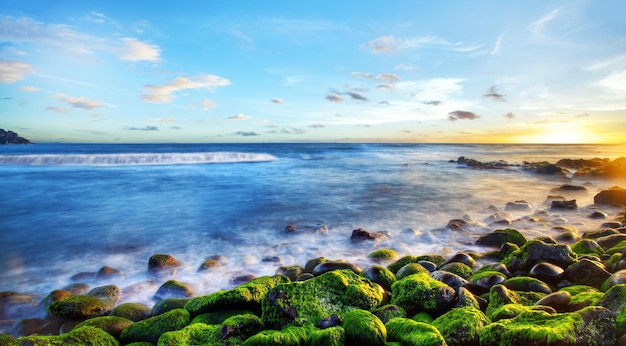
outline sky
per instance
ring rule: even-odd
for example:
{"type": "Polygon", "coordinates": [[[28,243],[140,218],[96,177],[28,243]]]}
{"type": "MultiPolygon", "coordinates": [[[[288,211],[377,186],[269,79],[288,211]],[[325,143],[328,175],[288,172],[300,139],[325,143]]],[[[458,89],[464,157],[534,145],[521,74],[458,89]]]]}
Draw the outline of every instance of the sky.
{"type": "Polygon", "coordinates": [[[513,1],[325,1],[94,1],[0,0],[0,128],[14,131],[34,142],[156,143],[161,142],[307,142],[540,143],[626,143],[626,2],[621,0],[513,1]]]}

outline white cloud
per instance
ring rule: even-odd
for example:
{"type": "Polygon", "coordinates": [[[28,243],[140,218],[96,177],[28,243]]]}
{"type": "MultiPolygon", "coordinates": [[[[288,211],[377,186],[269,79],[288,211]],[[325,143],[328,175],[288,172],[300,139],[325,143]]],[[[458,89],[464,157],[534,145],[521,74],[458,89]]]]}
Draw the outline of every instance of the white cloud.
{"type": "Polygon", "coordinates": [[[49,106],[45,109],[52,111],[63,114],[69,112],[69,109],[57,106],[49,106]]]}
{"type": "Polygon", "coordinates": [[[284,100],[283,100],[279,98],[274,98],[276,99],[271,99],[270,102],[277,104],[284,104],[284,100]]]}
{"type": "Polygon", "coordinates": [[[207,89],[212,90],[217,87],[230,85],[230,81],[227,79],[213,75],[208,75],[204,74],[193,77],[178,77],[164,85],[146,85],[147,92],[142,95],[142,99],[147,102],[154,103],[162,103],[171,102],[174,98],[173,93],[180,90],[204,88],[207,89]]]}
{"type": "Polygon", "coordinates": [[[412,48],[433,47],[441,47],[445,49],[460,52],[468,52],[473,51],[481,47],[481,45],[465,45],[461,42],[451,42],[441,37],[429,35],[420,37],[408,38],[399,38],[392,35],[387,36],[381,36],[368,42],[362,46],[364,49],[368,49],[375,53],[389,53],[412,48]]]}
{"type": "Polygon", "coordinates": [[[91,100],[85,97],[76,97],[70,96],[63,94],[56,94],[51,96],[60,100],[75,108],[79,108],[87,110],[90,110],[102,107],[104,104],[98,101],[91,100]]]}
{"type": "Polygon", "coordinates": [[[621,70],[623,71],[613,73],[606,77],[596,82],[595,85],[606,89],[610,92],[623,94],[621,95],[626,96],[626,70],[621,70]]]}
{"type": "Polygon", "coordinates": [[[418,67],[413,65],[407,64],[399,64],[394,67],[395,70],[399,70],[414,71],[418,69],[418,67]]]}
{"type": "Polygon", "coordinates": [[[36,92],[40,90],[39,88],[30,86],[21,86],[23,87],[19,87],[19,90],[26,92],[36,92]]]}
{"type": "Polygon", "coordinates": [[[626,54],[622,54],[617,56],[606,59],[605,60],[597,61],[587,66],[583,67],[583,70],[591,71],[595,71],[608,69],[619,68],[626,68],[626,54]]]}
{"type": "Polygon", "coordinates": [[[212,108],[216,105],[215,104],[214,102],[210,100],[205,99],[200,102],[200,104],[207,109],[212,108]]]}
{"type": "Polygon", "coordinates": [[[530,24],[529,27],[530,31],[534,33],[536,35],[542,35],[543,33],[544,28],[548,23],[560,15],[560,10],[557,8],[542,17],[538,20],[530,24]]]}
{"type": "Polygon", "coordinates": [[[489,53],[492,55],[497,55],[499,54],[504,40],[508,33],[509,32],[504,32],[499,35],[497,40],[492,51],[489,53]]]}
{"type": "Polygon", "coordinates": [[[239,114],[229,117],[228,118],[228,119],[235,120],[246,120],[251,118],[251,117],[240,113],[239,114]]]}
{"type": "Polygon", "coordinates": [[[416,98],[423,101],[446,101],[454,94],[458,93],[462,90],[462,86],[460,83],[464,81],[464,79],[456,78],[435,78],[435,79],[412,81],[408,81],[396,83],[396,89],[399,90],[409,92],[416,98]]]}
{"type": "Polygon", "coordinates": [[[33,73],[33,67],[29,64],[21,61],[9,60],[0,61],[0,83],[4,83],[9,84],[14,83],[25,78],[26,75],[33,73]]]}
{"type": "Polygon", "coordinates": [[[119,49],[120,59],[127,61],[159,61],[160,55],[161,50],[159,46],[149,44],[141,42],[134,38],[121,38],[122,45],[119,49]]]}

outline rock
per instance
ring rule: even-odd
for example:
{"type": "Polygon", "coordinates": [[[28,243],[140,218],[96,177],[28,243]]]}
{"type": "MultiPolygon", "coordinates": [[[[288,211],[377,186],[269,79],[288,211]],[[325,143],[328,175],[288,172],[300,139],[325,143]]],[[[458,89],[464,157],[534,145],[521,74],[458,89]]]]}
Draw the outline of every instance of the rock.
{"type": "Polygon", "coordinates": [[[112,316],[102,316],[87,320],[78,324],[75,328],[80,328],[84,326],[88,326],[97,328],[101,329],[114,337],[119,340],[121,334],[123,330],[132,325],[134,322],[128,319],[122,317],[112,316]]]}
{"type": "Polygon", "coordinates": [[[419,263],[419,261],[429,261],[436,264],[436,265],[440,265],[441,263],[445,262],[445,257],[438,255],[424,255],[422,256],[404,256],[388,266],[387,268],[394,273],[398,273],[396,272],[405,265],[409,263],[419,263]]]}
{"type": "Polygon", "coordinates": [[[406,311],[402,308],[396,305],[389,304],[378,308],[373,311],[374,315],[376,315],[383,323],[387,323],[390,320],[397,317],[407,317],[406,311]]]}
{"type": "Polygon", "coordinates": [[[496,230],[491,233],[482,236],[476,241],[476,245],[500,248],[503,244],[507,243],[512,243],[518,246],[523,246],[527,241],[524,235],[518,231],[514,229],[508,228],[510,229],[504,229],[496,230]]]}
{"type": "MultiPolygon", "coordinates": [[[[220,327],[219,325],[210,325],[202,323],[190,324],[190,325],[178,330],[165,332],[158,338],[158,345],[164,346],[187,345],[218,345],[225,344],[225,342],[221,342],[219,337],[220,327]]],[[[145,346],[152,345],[152,343],[145,343],[145,346]]],[[[131,345],[135,345],[139,346],[139,343],[128,344],[131,345]]],[[[241,344],[240,341],[235,344],[241,344]]]]}
{"type": "Polygon", "coordinates": [[[511,225],[513,217],[511,213],[505,212],[497,212],[484,219],[485,223],[492,225],[511,225]]]}
{"type": "Polygon", "coordinates": [[[87,293],[87,296],[92,296],[102,300],[109,300],[114,304],[119,299],[120,295],[120,291],[118,287],[114,285],[107,285],[103,286],[94,288],[87,293]]]}
{"type": "Polygon", "coordinates": [[[291,325],[298,326],[315,326],[323,319],[334,314],[344,317],[349,310],[356,309],[371,310],[382,303],[384,296],[382,288],[378,285],[366,279],[360,277],[350,270],[337,270],[328,272],[307,281],[281,284],[274,287],[262,299],[263,312],[261,316],[266,327],[278,329],[291,325]]]}
{"type": "Polygon", "coordinates": [[[430,276],[434,279],[443,283],[451,287],[457,292],[459,288],[468,286],[469,282],[460,276],[443,270],[438,270],[430,273],[430,276]]]}
{"type": "Polygon", "coordinates": [[[148,274],[167,275],[176,274],[176,268],[180,267],[183,264],[172,256],[167,254],[156,254],[151,256],[148,263],[148,274]]]}
{"type": "Polygon", "coordinates": [[[529,272],[529,275],[536,278],[549,284],[554,284],[562,279],[562,275],[565,271],[560,267],[555,265],[547,262],[541,262],[534,265],[529,272]]]}
{"type": "Polygon", "coordinates": [[[185,309],[190,312],[191,316],[194,317],[200,314],[208,312],[232,310],[248,310],[260,314],[261,312],[261,301],[268,292],[278,284],[290,282],[288,278],[281,275],[275,276],[265,276],[254,279],[231,290],[223,290],[204,296],[192,298],[185,305],[185,309]]]}
{"type": "Polygon", "coordinates": [[[428,270],[418,263],[408,263],[397,271],[396,276],[396,280],[400,280],[410,275],[417,273],[431,273],[428,270]]]}
{"type": "Polygon", "coordinates": [[[256,275],[252,274],[240,274],[242,275],[237,275],[232,277],[229,281],[230,284],[235,285],[240,285],[248,282],[256,278],[256,275]]]}
{"type": "Polygon", "coordinates": [[[175,280],[169,280],[162,285],[161,285],[154,295],[153,299],[158,301],[167,298],[185,298],[192,297],[194,294],[193,290],[185,283],[175,280]]]}
{"type": "Polygon", "coordinates": [[[601,290],[605,292],[609,290],[612,287],[618,285],[626,284],[626,269],[622,269],[622,270],[617,271],[609,276],[601,286],[601,290]]]}
{"type": "Polygon", "coordinates": [[[226,311],[220,311],[204,313],[197,316],[193,318],[190,324],[195,324],[200,323],[210,325],[220,325],[229,318],[234,316],[251,313],[250,311],[244,310],[228,310],[226,311]]]}
{"type": "Polygon", "coordinates": [[[534,166],[533,164],[535,173],[539,174],[548,175],[552,175],[560,177],[564,177],[566,175],[567,171],[567,170],[557,166],[558,165],[547,163],[535,163],[534,166]]]}
{"type": "Polygon", "coordinates": [[[422,311],[429,313],[436,314],[442,313],[452,306],[456,299],[456,294],[453,288],[443,283],[432,278],[427,273],[417,273],[406,277],[396,282],[392,286],[392,295],[391,304],[397,305],[405,309],[409,315],[422,311]]]}
{"type": "Polygon", "coordinates": [[[31,336],[21,337],[16,340],[16,344],[21,345],[87,345],[110,346],[119,346],[119,342],[111,335],[99,328],[84,326],[80,328],[76,328],[69,332],[61,335],[47,336],[31,336]]]}
{"type": "Polygon", "coordinates": [[[190,321],[190,316],[188,311],[184,309],[174,309],[163,314],[151,317],[142,321],[136,322],[123,330],[121,334],[120,338],[123,343],[140,342],[149,342],[155,344],[158,342],[160,336],[165,332],[179,330],[188,325],[190,321]]]}
{"type": "Polygon", "coordinates": [[[596,241],[589,239],[582,239],[572,245],[571,249],[579,256],[587,254],[600,255],[604,254],[604,250],[596,241]]]}
{"type": "Polygon", "coordinates": [[[491,287],[496,285],[501,284],[508,279],[506,275],[500,272],[493,270],[483,270],[476,273],[469,278],[470,287],[472,292],[478,294],[482,294],[490,291],[491,287]]]}
{"type": "Polygon", "coordinates": [[[516,201],[514,202],[508,202],[505,206],[505,211],[527,211],[532,209],[532,206],[529,202],[525,201],[516,201]]]}
{"type": "Polygon", "coordinates": [[[0,145],[9,144],[32,144],[28,139],[21,137],[16,133],[12,131],[5,131],[4,129],[0,129],[0,145]]]}
{"type": "Polygon", "coordinates": [[[391,261],[396,260],[398,259],[398,255],[396,251],[392,249],[380,249],[374,251],[370,253],[367,257],[373,261],[379,263],[391,261]]]}
{"type": "Polygon", "coordinates": [[[418,345],[441,346],[447,345],[445,340],[437,328],[427,323],[419,322],[406,318],[394,318],[385,324],[388,336],[388,341],[394,342],[395,341],[399,342],[403,345],[418,345]]]}
{"type": "Polygon", "coordinates": [[[283,275],[288,277],[291,281],[295,281],[298,277],[304,273],[304,268],[298,265],[294,265],[292,266],[285,266],[279,267],[275,273],[275,275],[283,275]]]}
{"type": "Polygon", "coordinates": [[[626,189],[616,186],[610,189],[602,191],[594,196],[594,204],[611,205],[626,205],[626,189]]]}
{"type": "Polygon", "coordinates": [[[77,295],[81,295],[86,294],[89,290],[90,289],[89,285],[82,283],[73,283],[61,289],[64,290],[69,291],[77,295]]]}
{"type": "Polygon", "coordinates": [[[246,346],[258,346],[281,345],[304,345],[308,337],[314,331],[308,327],[287,327],[279,331],[277,330],[265,330],[252,336],[245,341],[243,345],[246,346]]]}
{"type": "Polygon", "coordinates": [[[384,346],[387,338],[387,331],[385,326],[378,317],[368,311],[359,309],[349,311],[345,314],[344,321],[342,326],[345,331],[346,341],[348,344],[359,345],[384,346]]]}
{"type": "Polygon", "coordinates": [[[479,345],[479,334],[484,327],[491,322],[484,313],[478,309],[473,307],[465,307],[463,308],[455,308],[445,313],[434,320],[432,324],[442,335],[446,342],[450,346],[475,345],[479,345]]]}
{"type": "Polygon", "coordinates": [[[61,318],[77,320],[83,320],[104,315],[111,311],[115,304],[114,300],[107,298],[101,299],[95,296],[87,295],[76,295],[52,302],[48,308],[48,312],[52,315],[61,318]]]}
{"type": "Polygon", "coordinates": [[[551,189],[550,191],[554,193],[561,193],[565,192],[574,193],[587,193],[587,191],[586,187],[582,186],[573,185],[567,184],[565,184],[561,186],[560,187],[551,189]]]}
{"type": "Polygon", "coordinates": [[[40,318],[27,318],[19,321],[15,323],[14,332],[14,336],[27,336],[35,334],[38,335],[57,335],[60,327],[60,321],[53,321],[40,318]]]}
{"type": "Polygon", "coordinates": [[[626,240],[626,234],[616,233],[618,234],[613,234],[605,236],[600,238],[596,238],[595,240],[601,248],[605,249],[609,249],[615,246],[619,243],[626,240]]]}
{"type": "Polygon", "coordinates": [[[38,306],[41,309],[46,309],[47,312],[47,310],[50,305],[51,304],[56,301],[75,295],[73,292],[66,290],[55,290],[50,293],[45,298],[41,300],[38,306]]]}
{"type": "Polygon", "coordinates": [[[452,263],[461,263],[466,265],[470,267],[471,268],[476,268],[477,264],[473,257],[466,253],[457,253],[443,263],[442,262],[442,266],[445,265],[452,263]]]}
{"type": "Polygon", "coordinates": [[[20,319],[30,315],[34,312],[39,302],[39,297],[32,295],[24,294],[16,292],[6,291],[4,292],[0,292],[0,320],[20,319]]]}
{"type": "Polygon", "coordinates": [[[200,272],[208,272],[220,267],[222,267],[221,266],[220,262],[214,259],[206,259],[200,266],[197,271],[200,272]]]}
{"type": "Polygon", "coordinates": [[[606,219],[608,216],[608,214],[604,212],[597,210],[588,215],[588,218],[595,219],[606,219]]]}
{"type": "Polygon", "coordinates": [[[606,308],[617,314],[626,307],[626,284],[617,284],[613,285],[604,292],[606,292],[601,298],[595,305],[601,306],[606,308]]]}
{"type": "Polygon", "coordinates": [[[438,269],[440,270],[449,272],[457,275],[463,278],[464,279],[468,279],[472,274],[473,276],[473,271],[471,267],[466,264],[459,262],[452,262],[450,263],[444,264],[438,269]]]}
{"type": "Polygon", "coordinates": [[[134,303],[124,303],[117,306],[110,312],[109,316],[121,317],[135,322],[146,319],[151,316],[152,309],[144,304],[134,303]]]}
{"type": "Polygon", "coordinates": [[[617,221],[608,221],[610,222],[606,222],[601,225],[600,228],[613,228],[617,230],[618,229],[622,227],[622,223],[617,221]]]}
{"type": "Polygon", "coordinates": [[[542,281],[535,278],[523,276],[516,276],[506,280],[501,284],[511,290],[517,291],[532,292],[537,292],[547,294],[553,293],[551,289],[547,284],[542,281]]]}
{"type": "Polygon", "coordinates": [[[339,270],[343,270],[347,269],[352,271],[357,274],[360,274],[362,271],[362,269],[356,265],[352,263],[341,261],[327,261],[317,265],[313,270],[312,274],[315,276],[318,276],[330,271],[339,270]]]}
{"type": "Polygon", "coordinates": [[[382,286],[385,290],[390,291],[391,289],[391,285],[396,281],[396,277],[391,271],[384,267],[375,265],[375,266],[366,267],[359,275],[370,280],[382,286]]]}
{"type": "Polygon", "coordinates": [[[308,346],[342,346],[346,345],[346,339],[345,330],[340,327],[333,327],[329,328],[320,330],[314,330],[307,336],[305,344],[308,346]]]}
{"type": "Polygon", "coordinates": [[[386,233],[380,232],[370,232],[364,229],[360,228],[352,231],[352,234],[350,238],[353,242],[368,241],[373,241],[383,239],[387,237],[386,233]]]}
{"type": "Polygon", "coordinates": [[[325,258],[323,257],[319,257],[317,258],[309,259],[305,265],[304,270],[306,273],[310,273],[312,274],[315,267],[320,264],[329,261],[325,258]]]}
{"type": "Polygon", "coordinates": [[[578,206],[576,201],[575,199],[573,200],[565,200],[561,201],[559,200],[555,200],[551,202],[551,209],[568,210],[574,210],[578,208],[578,206]]]}
{"type": "Polygon", "coordinates": [[[120,270],[107,266],[103,266],[95,275],[95,279],[98,280],[120,280],[124,279],[124,272],[123,274],[120,270]]]}
{"type": "Polygon", "coordinates": [[[317,327],[323,329],[330,328],[335,326],[339,326],[342,324],[343,320],[341,317],[336,314],[332,314],[332,315],[319,321],[317,325],[317,327]]]}
{"type": "Polygon", "coordinates": [[[570,293],[566,291],[557,291],[559,292],[554,292],[545,296],[535,303],[535,305],[542,305],[549,306],[553,308],[559,312],[565,312],[568,307],[572,297],[570,293]]]}
{"type": "Polygon", "coordinates": [[[503,263],[513,272],[520,269],[527,270],[539,262],[546,261],[561,267],[564,268],[570,265],[576,261],[576,254],[572,252],[569,246],[565,245],[559,245],[547,244],[541,241],[533,240],[528,242],[518,250],[513,253],[503,260],[503,263]]]}
{"type": "Polygon", "coordinates": [[[422,260],[423,261],[418,261],[417,263],[429,272],[435,271],[437,269],[437,265],[434,263],[430,261],[422,260]]]}
{"type": "Polygon", "coordinates": [[[576,284],[590,286],[596,288],[600,288],[605,280],[609,278],[611,275],[601,263],[587,259],[581,259],[566,268],[565,273],[567,279],[576,284]]]}
{"type": "Polygon", "coordinates": [[[263,330],[264,328],[262,320],[257,316],[251,313],[246,313],[232,316],[223,321],[219,329],[219,340],[226,342],[230,338],[235,338],[240,340],[244,340],[253,335],[263,330]]]}

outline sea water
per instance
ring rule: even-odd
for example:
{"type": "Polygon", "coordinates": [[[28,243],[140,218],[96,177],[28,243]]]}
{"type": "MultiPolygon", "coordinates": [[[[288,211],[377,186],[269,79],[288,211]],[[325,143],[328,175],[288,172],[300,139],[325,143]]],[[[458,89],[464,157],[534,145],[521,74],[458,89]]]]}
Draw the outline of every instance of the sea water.
{"type": "MultiPolygon", "coordinates": [[[[239,275],[273,275],[280,265],[304,265],[309,258],[345,259],[363,266],[371,265],[366,255],[377,248],[393,248],[401,255],[434,253],[449,255],[458,250],[479,250],[472,244],[480,235],[504,226],[489,224],[488,219],[497,210],[503,211],[506,203],[524,199],[534,207],[529,211],[511,212],[514,220],[546,209],[550,216],[544,222],[512,224],[529,237],[555,234],[554,225],[573,225],[581,233],[598,228],[603,221],[585,217],[594,209],[593,196],[602,189],[617,185],[626,186],[626,181],[593,179],[571,180],[528,173],[517,166],[495,170],[470,169],[449,161],[462,156],[483,161],[504,160],[512,164],[541,161],[555,162],[562,158],[618,158],[626,153],[624,146],[586,145],[483,145],[290,143],[286,144],[43,144],[0,147],[0,290],[44,295],[71,283],[70,276],[82,272],[95,272],[105,265],[121,270],[125,277],[95,284],[114,284],[122,288],[156,279],[146,274],[149,257],[157,253],[170,254],[185,264],[173,277],[160,278],[145,290],[126,294],[121,300],[152,304],[153,288],[172,278],[188,283],[198,295],[232,287],[231,279],[239,275]],[[564,197],[577,199],[580,210],[575,213],[550,211],[545,201],[553,188],[567,183],[587,186],[588,193],[564,197]],[[389,234],[384,240],[357,244],[350,241],[351,231],[358,228],[389,234]],[[196,273],[201,263],[211,255],[224,255],[228,262],[205,274],[196,273]],[[450,220],[463,218],[479,225],[464,233],[445,228],[450,220]],[[289,234],[284,228],[295,224],[297,231],[289,234]],[[276,256],[280,261],[263,261],[276,256]],[[326,234],[311,230],[328,229],[326,234]]],[[[612,207],[600,207],[614,219],[622,210],[612,207]]]]}

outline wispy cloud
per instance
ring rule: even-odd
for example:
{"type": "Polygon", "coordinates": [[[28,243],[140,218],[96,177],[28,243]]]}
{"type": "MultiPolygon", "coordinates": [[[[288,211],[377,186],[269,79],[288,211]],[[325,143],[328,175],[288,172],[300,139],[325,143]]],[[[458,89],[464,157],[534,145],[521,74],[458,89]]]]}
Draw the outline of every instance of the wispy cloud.
{"type": "Polygon", "coordinates": [[[352,99],[360,101],[368,101],[368,98],[362,94],[361,93],[353,92],[346,92],[346,94],[352,98],[352,99]]]}
{"type": "Polygon", "coordinates": [[[173,93],[182,90],[203,88],[212,91],[217,87],[226,86],[230,85],[230,81],[227,79],[213,75],[207,74],[201,74],[203,75],[188,77],[179,77],[168,83],[163,85],[146,85],[147,92],[142,95],[142,99],[147,102],[154,103],[162,103],[171,102],[174,98],[173,93]]]}
{"type": "Polygon", "coordinates": [[[491,86],[488,91],[488,92],[483,95],[483,97],[496,101],[501,102],[506,102],[505,95],[498,93],[497,90],[496,86],[491,86]]]}
{"type": "Polygon", "coordinates": [[[282,128],[279,133],[282,134],[290,135],[291,134],[296,134],[301,135],[299,134],[304,134],[307,132],[303,129],[295,128],[282,128]]]}
{"type": "Polygon", "coordinates": [[[499,35],[494,46],[494,47],[490,53],[492,55],[497,55],[499,54],[503,43],[505,38],[508,34],[509,33],[505,31],[499,35]]]}
{"type": "Polygon", "coordinates": [[[438,106],[442,104],[444,102],[437,100],[430,100],[432,101],[429,101],[421,102],[426,105],[438,106]]]}
{"type": "Polygon", "coordinates": [[[26,75],[32,74],[34,70],[32,66],[26,62],[11,60],[4,60],[0,62],[0,83],[11,84],[16,82],[25,78],[26,75]]]}
{"type": "Polygon", "coordinates": [[[459,119],[473,120],[481,117],[473,112],[465,111],[458,110],[453,112],[448,113],[449,117],[448,116],[448,120],[452,121],[461,120],[459,119]]]}
{"type": "Polygon", "coordinates": [[[511,112],[508,113],[502,116],[508,119],[512,119],[516,118],[515,114],[511,112]]]}
{"type": "Polygon", "coordinates": [[[615,72],[610,74],[606,77],[594,83],[595,86],[602,88],[612,93],[617,93],[623,95],[626,93],[626,70],[621,70],[623,71],[615,72]]]}
{"type": "Polygon", "coordinates": [[[159,131],[159,130],[158,126],[146,126],[141,128],[135,127],[127,127],[123,128],[126,130],[133,131],[159,131]]]}
{"type": "Polygon", "coordinates": [[[330,93],[332,94],[328,94],[325,98],[329,101],[334,102],[342,102],[344,99],[340,96],[334,93],[330,93]]]}
{"type": "Polygon", "coordinates": [[[46,109],[52,111],[63,114],[69,112],[69,109],[57,106],[47,106],[46,109]]]}
{"type": "Polygon", "coordinates": [[[160,60],[160,56],[161,50],[159,46],[154,45],[145,43],[138,40],[134,38],[121,38],[121,46],[119,49],[120,59],[127,61],[151,61],[155,62],[160,60]]]}
{"type": "Polygon", "coordinates": [[[530,31],[534,33],[536,35],[543,35],[544,28],[547,24],[560,15],[560,8],[559,10],[558,8],[553,10],[549,13],[543,16],[538,20],[530,24],[529,27],[530,31]]]}
{"type": "Polygon", "coordinates": [[[36,87],[30,86],[21,86],[23,87],[19,87],[18,89],[25,92],[38,92],[40,89],[36,87]]]}
{"type": "Polygon", "coordinates": [[[233,116],[227,118],[227,119],[234,120],[246,120],[251,118],[251,117],[240,113],[233,116]]]}
{"type": "Polygon", "coordinates": [[[50,97],[58,99],[66,103],[72,107],[87,110],[91,110],[99,108],[104,105],[102,102],[89,99],[85,97],[78,97],[70,96],[63,94],[55,94],[50,97]]]}
{"type": "Polygon", "coordinates": [[[257,133],[252,131],[236,131],[238,132],[234,132],[233,135],[240,136],[248,137],[253,136],[259,136],[261,135],[257,133]]]}
{"type": "Polygon", "coordinates": [[[412,49],[424,47],[440,47],[449,50],[460,52],[468,52],[473,51],[481,47],[483,45],[467,45],[460,42],[451,42],[443,38],[437,36],[429,35],[419,37],[407,38],[402,38],[391,35],[384,35],[369,41],[363,45],[364,49],[369,50],[374,53],[390,53],[407,49],[412,49]]]}
{"type": "Polygon", "coordinates": [[[326,127],[322,124],[311,124],[313,125],[308,125],[308,127],[317,129],[326,127]]]}
{"type": "Polygon", "coordinates": [[[380,81],[393,83],[401,80],[400,77],[395,74],[391,73],[382,73],[377,76],[374,75],[370,73],[356,72],[352,72],[351,74],[356,77],[358,77],[368,79],[378,80],[380,81]]]}
{"type": "Polygon", "coordinates": [[[412,71],[418,70],[418,67],[414,65],[406,64],[399,64],[394,67],[395,70],[399,70],[412,71]]]}
{"type": "Polygon", "coordinates": [[[276,99],[271,99],[270,101],[271,103],[280,104],[284,104],[284,100],[283,100],[279,98],[274,98],[276,99]]]}

